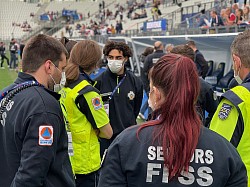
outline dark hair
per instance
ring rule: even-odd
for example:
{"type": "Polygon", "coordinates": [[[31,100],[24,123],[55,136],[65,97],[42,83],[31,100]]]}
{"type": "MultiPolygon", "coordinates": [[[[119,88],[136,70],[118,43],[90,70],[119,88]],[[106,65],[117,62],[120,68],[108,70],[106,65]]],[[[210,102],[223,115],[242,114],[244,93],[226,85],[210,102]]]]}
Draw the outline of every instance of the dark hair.
{"type": "Polygon", "coordinates": [[[171,53],[175,54],[179,54],[187,57],[193,60],[194,62],[195,55],[194,51],[187,45],[181,44],[183,45],[178,45],[174,47],[171,51],[171,53]]]}
{"type": "Polygon", "coordinates": [[[130,48],[126,43],[122,42],[112,41],[108,41],[105,46],[103,50],[103,54],[106,56],[108,56],[110,52],[111,51],[115,49],[119,51],[120,52],[122,52],[124,57],[128,57],[128,58],[132,56],[132,52],[130,48]]]}
{"type": "Polygon", "coordinates": [[[65,54],[68,59],[68,53],[65,47],[56,39],[50,36],[42,34],[40,34],[31,38],[27,43],[24,48],[22,58],[22,68],[24,72],[27,72],[32,73],[37,71],[45,61],[50,60],[57,66],[62,57],[63,56],[60,55],[65,54]]]}
{"type": "Polygon", "coordinates": [[[200,88],[199,87],[199,82],[197,70],[195,65],[191,59],[180,55],[170,53],[160,58],[156,64],[155,64],[150,72],[150,82],[163,93],[165,100],[154,113],[160,114],[159,119],[147,122],[140,127],[137,133],[138,138],[141,130],[148,126],[155,126],[155,130],[152,133],[153,137],[153,141],[161,142],[163,147],[164,165],[169,169],[169,177],[170,181],[174,176],[178,177],[183,170],[188,171],[188,167],[193,154],[198,142],[199,134],[200,136],[201,121],[196,111],[195,106],[198,96],[200,88]]]}
{"type": "Polygon", "coordinates": [[[211,12],[217,15],[217,11],[216,10],[212,10],[211,12]]]}
{"type": "Polygon", "coordinates": [[[77,42],[73,40],[70,40],[66,37],[62,37],[60,40],[60,42],[64,45],[70,55],[70,53],[71,51],[74,46],[77,42]]]}
{"type": "Polygon", "coordinates": [[[101,54],[101,49],[97,42],[90,40],[84,40],[79,42],[73,47],[73,48],[70,55],[69,62],[65,69],[66,76],[67,80],[68,83],[72,82],[78,79],[80,73],[79,68],[81,66],[82,70],[87,72],[90,71],[95,68],[97,64],[101,58],[102,52],[101,54]]]}
{"type": "Polygon", "coordinates": [[[148,55],[153,53],[154,49],[153,47],[146,47],[143,53],[141,54],[146,57],[147,55],[148,57],[148,55]]]}
{"type": "Polygon", "coordinates": [[[192,45],[192,47],[196,47],[196,45],[194,41],[191,40],[189,41],[185,44],[191,47],[192,45]]]}

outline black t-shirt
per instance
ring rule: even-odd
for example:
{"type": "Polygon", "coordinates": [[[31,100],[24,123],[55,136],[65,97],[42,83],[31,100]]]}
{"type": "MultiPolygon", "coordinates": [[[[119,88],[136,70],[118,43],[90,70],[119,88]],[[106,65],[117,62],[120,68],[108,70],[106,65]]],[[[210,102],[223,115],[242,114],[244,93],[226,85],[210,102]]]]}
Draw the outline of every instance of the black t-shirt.
{"type": "Polygon", "coordinates": [[[189,166],[189,172],[181,175],[173,180],[169,181],[167,169],[164,169],[163,156],[163,150],[161,145],[156,140],[153,144],[152,136],[152,132],[154,132],[155,126],[144,127],[140,132],[138,137],[137,132],[139,126],[135,126],[124,131],[116,138],[110,146],[105,157],[101,170],[99,183],[99,187],[110,187],[114,186],[125,187],[146,187],[150,186],[155,187],[179,187],[187,186],[198,187],[202,186],[217,187],[247,187],[247,178],[246,169],[239,155],[234,147],[225,139],[221,136],[213,132],[206,128],[202,127],[200,137],[189,166]]]}

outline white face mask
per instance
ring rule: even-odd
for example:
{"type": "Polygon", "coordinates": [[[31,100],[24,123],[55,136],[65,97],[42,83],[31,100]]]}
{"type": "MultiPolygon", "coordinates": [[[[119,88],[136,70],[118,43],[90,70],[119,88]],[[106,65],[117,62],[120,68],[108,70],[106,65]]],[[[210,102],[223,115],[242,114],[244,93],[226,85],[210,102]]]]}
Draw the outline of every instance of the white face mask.
{"type": "Polygon", "coordinates": [[[65,85],[66,81],[66,76],[64,70],[63,72],[60,70],[54,65],[55,66],[57,70],[61,72],[61,76],[60,83],[59,84],[55,82],[54,78],[50,75],[50,76],[54,83],[53,90],[53,91],[58,93],[65,85]]]}
{"type": "Polygon", "coordinates": [[[117,73],[122,69],[123,65],[123,60],[108,60],[108,66],[111,72],[113,73],[117,73]]]}
{"type": "Polygon", "coordinates": [[[66,82],[66,75],[64,71],[63,71],[61,75],[60,85],[63,87],[65,86],[66,82]]]}
{"type": "Polygon", "coordinates": [[[243,81],[242,80],[239,75],[240,68],[240,66],[238,71],[237,73],[234,69],[234,77],[238,84],[242,84],[243,81]]]}
{"type": "Polygon", "coordinates": [[[242,80],[239,75],[239,70],[237,74],[234,70],[234,77],[238,84],[242,84],[243,81],[242,80]]]}

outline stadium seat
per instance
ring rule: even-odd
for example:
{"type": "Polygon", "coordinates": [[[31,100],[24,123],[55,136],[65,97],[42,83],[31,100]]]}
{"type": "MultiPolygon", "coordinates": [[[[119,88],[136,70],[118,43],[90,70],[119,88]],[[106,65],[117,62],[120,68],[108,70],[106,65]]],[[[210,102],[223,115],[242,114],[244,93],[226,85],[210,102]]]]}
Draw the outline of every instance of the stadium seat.
{"type": "Polygon", "coordinates": [[[224,75],[225,63],[226,62],[220,62],[217,69],[212,73],[212,77],[213,76],[217,77],[217,85],[218,83],[223,76],[224,75]]]}
{"type": "Polygon", "coordinates": [[[211,76],[213,72],[213,68],[214,62],[213,60],[209,60],[208,62],[208,66],[209,68],[207,73],[206,76],[211,76]]]}
{"type": "Polygon", "coordinates": [[[219,84],[218,83],[223,76],[224,75],[225,63],[226,62],[221,62],[220,64],[219,62],[218,68],[213,72],[211,76],[207,76],[205,79],[205,81],[206,81],[215,87],[219,84]]]}
{"type": "Polygon", "coordinates": [[[232,68],[226,75],[219,80],[218,85],[216,88],[217,91],[222,92],[223,92],[228,89],[228,86],[230,82],[233,78],[234,76],[234,72],[232,68]]]}

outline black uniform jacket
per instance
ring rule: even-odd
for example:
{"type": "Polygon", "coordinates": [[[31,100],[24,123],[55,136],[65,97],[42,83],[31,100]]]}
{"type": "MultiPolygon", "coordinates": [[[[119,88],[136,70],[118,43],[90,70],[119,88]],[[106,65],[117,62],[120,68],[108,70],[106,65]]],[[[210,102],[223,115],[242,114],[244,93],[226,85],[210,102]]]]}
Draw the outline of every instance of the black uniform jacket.
{"type": "Polygon", "coordinates": [[[144,67],[141,73],[144,74],[142,75],[148,79],[145,79],[143,83],[145,88],[146,85],[146,92],[149,92],[149,83],[148,74],[150,70],[153,66],[156,61],[166,54],[166,53],[163,52],[163,50],[158,50],[153,53],[148,55],[145,59],[144,63],[144,67]]]}
{"type": "Polygon", "coordinates": [[[197,110],[201,113],[202,117],[203,124],[207,127],[208,127],[211,120],[213,116],[216,111],[217,107],[219,103],[216,95],[214,91],[213,92],[213,87],[203,79],[201,77],[199,78],[200,84],[200,91],[197,103],[201,110],[197,110]],[[206,119],[205,118],[205,111],[209,112],[208,113],[208,115],[206,119]]]}
{"type": "MultiPolygon", "coordinates": [[[[0,127],[0,186],[3,187],[36,187],[40,186],[47,187],[75,187],[73,175],[68,155],[67,136],[63,116],[58,100],[60,95],[41,86],[32,86],[21,91],[12,98],[9,106],[5,108],[6,116],[1,120],[0,127]]],[[[28,81],[36,80],[31,76],[24,73],[19,73],[18,77],[14,84],[7,88],[8,89],[16,85],[28,81]]]]}
{"type": "Polygon", "coordinates": [[[202,128],[198,143],[190,162],[189,171],[182,174],[169,182],[168,177],[168,172],[166,167],[164,170],[163,155],[163,150],[161,144],[156,140],[153,144],[152,135],[156,127],[157,126],[150,126],[142,129],[137,137],[137,131],[140,126],[134,126],[123,131],[113,142],[109,147],[102,166],[100,176],[99,187],[153,187],[183,187],[187,186],[198,187],[202,186],[217,187],[247,187],[247,180],[246,169],[239,155],[236,150],[226,139],[204,127],[202,128]]]}
{"type": "Polygon", "coordinates": [[[143,95],[143,86],[140,78],[137,77],[131,72],[126,69],[124,75],[118,76],[108,69],[104,72],[96,79],[97,83],[95,86],[100,92],[101,94],[106,93],[112,92],[119,83],[123,78],[126,73],[126,76],[123,82],[114,94],[111,100],[109,100],[109,113],[110,123],[112,127],[114,136],[118,134],[126,128],[132,125],[136,125],[136,119],[139,113],[142,101],[143,95]]]}

